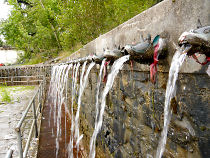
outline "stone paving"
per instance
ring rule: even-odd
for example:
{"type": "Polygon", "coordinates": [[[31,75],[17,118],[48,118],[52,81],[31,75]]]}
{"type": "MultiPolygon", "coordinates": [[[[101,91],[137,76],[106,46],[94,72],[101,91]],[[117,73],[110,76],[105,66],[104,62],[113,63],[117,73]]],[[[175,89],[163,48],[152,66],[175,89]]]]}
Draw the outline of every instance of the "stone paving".
{"type": "MultiPolygon", "coordinates": [[[[8,86],[6,89],[8,92],[12,100],[10,103],[2,102],[1,103],[3,91],[2,93],[2,87],[0,87],[0,158],[6,157],[5,156],[7,152],[10,148],[14,150],[13,157],[18,157],[17,146],[16,134],[14,130],[14,129],[21,117],[25,109],[38,87],[36,86],[31,87],[23,86],[8,86]]],[[[29,112],[29,116],[27,117],[25,122],[28,122],[25,124],[23,124],[24,128],[23,133],[24,131],[23,138],[23,143],[30,129],[30,125],[32,122],[31,116],[32,117],[31,112],[29,112]]],[[[32,141],[32,144],[34,144],[34,141],[32,141]]]]}

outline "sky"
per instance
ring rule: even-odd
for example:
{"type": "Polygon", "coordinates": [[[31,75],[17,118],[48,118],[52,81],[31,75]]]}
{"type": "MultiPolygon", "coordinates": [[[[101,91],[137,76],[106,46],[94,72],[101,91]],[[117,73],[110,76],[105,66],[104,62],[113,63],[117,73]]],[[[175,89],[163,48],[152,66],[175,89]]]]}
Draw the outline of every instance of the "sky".
{"type": "MultiPolygon", "coordinates": [[[[9,15],[11,8],[11,6],[10,6],[5,3],[4,4],[4,0],[0,0],[0,21],[3,20],[7,19],[9,15]]],[[[0,37],[4,42],[4,39],[2,35],[0,35],[0,37]]]]}
{"type": "Polygon", "coordinates": [[[11,8],[11,6],[10,6],[5,3],[4,4],[4,0],[0,0],[0,20],[5,19],[7,18],[10,12],[11,8]]]}

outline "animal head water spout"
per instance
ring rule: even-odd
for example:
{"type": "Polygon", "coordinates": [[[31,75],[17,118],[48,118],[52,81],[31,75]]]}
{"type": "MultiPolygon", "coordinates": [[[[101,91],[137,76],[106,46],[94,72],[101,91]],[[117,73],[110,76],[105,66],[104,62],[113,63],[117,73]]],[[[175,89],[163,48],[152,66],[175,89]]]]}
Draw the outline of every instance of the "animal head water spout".
{"type": "Polygon", "coordinates": [[[206,27],[197,28],[199,29],[191,30],[192,31],[181,33],[183,34],[180,36],[178,41],[179,45],[179,46],[186,47],[192,47],[188,50],[187,54],[190,56],[196,53],[205,54],[206,56],[210,56],[210,26],[204,26],[206,27]]]}
{"type": "Polygon", "coordinates": [[[117,49],[115,46],[115,48],[111,50],[107,48],[106,51],[104,48],[104,53],[103,54],[105,58],[110,59],[115,59],[119,58],[123,56],[123,53],[121,52],[120,45],[117,49]]]}
{"type": "Polygon", "coordinates": [[[143,39],[143,37],[141,34],[140,38],[140,42],[139,42],[135,44],[129,45],[129,44],[122,48],[121,52],[124,54],[130,54],[132,56],[138,57],[143,55],[151,46],[151,36],[152,35],[148,34],[147,38],[143,39]]]}
{"type": "Polygon", "coordinates": [[[202,65],[203,65],[207,64],[210,60],[210,26],[207,26],[203,27],[198,27],[197,29],[182,33],[182,34],[180,37],[178,42],[180,47],[181,46],[185,50],[187,50],[183,53],[187,53],[188,56],[192,56],[195,60],[198,63],[202,65]],[[204,54],[206,55],[206,61],[204,62],[200,62],[195,54],[195,53],[204,54]]]}
{"type": "Polygon", "coordinates": [[[152,59],[153,53],[156,46],[156,45],[160,46],[158,48],[158,53],[160,54],[162,50],[166,48],[166,40],[162,39],[158,34],[151,42],[151,36],[149,33],[145,39],[144,40],[142,36],[141,35],[140,42],[132,45],[125,45],[127,46],[123,47],[122,52],[125,54],[129,54],[135,59],[140,59],[145,60],[152,59]]]}

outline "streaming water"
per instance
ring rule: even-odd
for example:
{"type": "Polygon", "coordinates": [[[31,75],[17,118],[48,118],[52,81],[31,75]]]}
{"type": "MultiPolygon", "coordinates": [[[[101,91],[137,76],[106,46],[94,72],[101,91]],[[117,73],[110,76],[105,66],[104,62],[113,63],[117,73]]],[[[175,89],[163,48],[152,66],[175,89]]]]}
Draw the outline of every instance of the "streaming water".
{"type": "MultiPolygon", "coordinates": [[[[80,78],[80,84],[79,93],[77,106],[77,110],[75,118],[76,119],[71,121],[73,122],[74,121],[75,128],[73,129],[75,130],[74,133],[74,139],[76,139],[76,140],[80,137],[79,135],[78,122],[77,117],[79,116],[77,116],[79,112],[80,108],[81,101],[81,97],[83,89],[83,79],[86,66],[87,62],[88,61],[85,61],[82,67],[82,72],[80,78]]],[[[79,147],[77,149],[77,153],[78,153],[79,147]]],[[[78,154],[77,155],[78,158],[78,154]]]]}
{"type": "MultiPolygon", "coordinates": [[[[97,83],[96,96],[96,103],[95,105],[96,109],[95,124],[95,128],[96,130],[97,119],[98,121],[99,106],[99,95],[101,82],[102,74],[106,59],[103,59],[100,69],[100,70],[97,83]]],[[[94,157],[95,155],[95,147],[96,135],[94,135],[91,137],[90,146],[90,157],[94,157]]]]}
{"type": "Polygon", "coordinates": [[[65,128],[64,126],[65,134],[65,147],[66,149],[66,144],[67,130],[67,115],[71,116],[70,115],[70,112],[68,106],[67,108],[68,104],[68,85],[69,71],[72,67],[72,64],[70,64],[67,69],[67,71],[65,75],[64,81],[65,87],[65,95],[66,93],[65,98],[65,104],[64,102],[65,110],[64,108],[65,114],[64,113],[65,117],[65,128]]]}
{"type": "Polygon", "coordinates": [[[72,96],[71,111],[71,132],[70,139],[68,147],[68,156],[69,158],[73,158],[73,154],[74,140],[73,134],[74,134],[74,110],[73,108],[75,100],[77,85],[77,78],[78,72],[80,65],[80,63],[78,63],[74,65],[72,76],[72,96]]]}
{"type": "Polygon", "coordinates": [[[182,64],[183,63],[186,56],[186,53],[181,53],[185,51],[179,50],[177,50],[173,57],[171,65],[169,72],[169,76],[168,80],[167,85],[165,96],[165,100],[164,115],[164,126],[162,131],[160,140],[158,146],[156,156],[156,158],[161,158],[163,154],[164,151],[167,138],[168,129],[171,118],[172,112],[170,108],[170,104],[171,100],[175,95],[176,91],[176,81],[178,77],[178,73],[182,64]]]}
{"type": "Polygon", "coordinates": [[[78,108],[76,113],[75,122],[75,135],[77,150],[77,154],[78,156],[79,148],[79,143],[83,136],[82,134],[80,137],[79,130],[79,116],[81,103],[81,99],[82,95],[87,83],[87,79],[90,71],[95,64],[94,62],[91,63],[88,68],[85,74],[85,77],[84,74],[85,69],[86,61],[83,65],[82,72],[80,79],[80,86],[78,100],[78,106],[77,104],[78,108]]]}
{"type": "MultiPolygon", "coordinates": [[[[93,136],[91,137],[96,138],[98,133],[102,126],[103,118],[103,114],[105,109],[106,101],[106,97],[110,89],[111,89],[114,82],[114,80],[117,75],[119,71],[123,66],[124,63],[129,60],[130,55],[125,55],[127,56],[124,56],[115,61],[111,69],[111,71],[109,75],[108,74],[108,78],[106,84],[106,85],[103,91],[101,101],[100,111],[98,120],[95,126],[97,127],[94,129],[93,136]]],[[[95,157],[95,151],[92,152],[90,156],[93,158],[95,157]]]]}
{"type": "MultiPolygon", "coordinates": [[[[52,98],[52,97],[53,93],[52,95],[53,91],[54,82],[56,75],[55,75],[57,68],[57,66],[53,66],[51,72],[51,78],[49,87],[48,96],[48,97],[52,98]]],[[[48,123],[50,128],[51,124],[51,119],[52,111],[52,107],[50,109],[49,116],[49,118],[50,116],[49,121],[48,123]]],[[[47,100],[48,102],[50,101],[48,100],[47,100]]]]}
{"type": "MultiPolygon", "coordinates": [[[[57,128],[56,133],[56,157],[58,156],[59,148],[59,139],[61,136],[62,131],[61,130],[61,124],[62,110],[62,106],[65,106],[65,113],[69,113],[67,106],[67,86],[69,71],[72,66],[72,64],[68,65],[57,65],[52,68],[51,79],[49,89],[49,94],[48,92],[50,99],[48,100],[52,100],[52,102],[49,115],[51,117],[53,110],[53,114],[54,126],[55,124],[57,128]]],[[[64,129],[64,133],[66,136],[66,125],[64,129]]],[[[50,118],[49,120],[49,126],[51,125],[50,118]]],[[[66,114],[65,116],[65,122],[66,120],[66,114]]],[[[52,130],[54,133],[53,129],[53,125],[52,128],[52,130]]]]}

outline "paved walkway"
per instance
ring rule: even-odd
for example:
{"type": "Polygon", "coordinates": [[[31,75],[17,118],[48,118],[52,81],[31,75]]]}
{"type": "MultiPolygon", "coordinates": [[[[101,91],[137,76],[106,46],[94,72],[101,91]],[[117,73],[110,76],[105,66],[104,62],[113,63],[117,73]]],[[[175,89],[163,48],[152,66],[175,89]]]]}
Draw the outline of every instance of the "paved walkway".
{"type": "MultiPolygon", "coordinates": [[[[50,108],[51,104],[49,103],[50,101],[48,100],[44,107],[42,114],[42,121],[40,133],[40,139],[38,151],[38,158],[55,158],[56,156],[56,132],[57,128],[55,124],[54,126],[54,119],[53,117],[49,117],[50,112],[50,108]]],[[[59,137],[59,147],[58,158],[66,158],[68,157],[68,153],[67,149],[69,141],[70,129],[70,124],[69,117],[66,118],[66,135],[65,132],[65,117],[63,114],[61,124],[62,130],[62,134],[60,139],[59,137]]],[[[62,110],[62,113],[64,113],[64,107],[62,110]]]]}
{"type": "MultiPolygon", "coordinates": [[[[0,158],[4,158],[7,152],[10,148],[14,149],[13,157],[18,157],[17,149],[17,145],[16,134],[14,130],[14,129],[22,116],[23,113],[30,100],[34,94],[35,90],[39,87],[32,88],[25,86],[9,86],[6,88],[9,93],[9,95],[12,99],[12,103],[2,103],[2,96],[3,92],[2,91],[2,87],[0,87],[0,154],[0,158]]],[[[23,142],[25,139],[28,135],[30,129],[30,125],[32,122],[31,117],[29,112],[29,117],[27,117],[27,124],[22,124],[26,127],[24,127],[23,142]]],[[[33,153],[33,151],[29,154],[33,155],[35,151],[33,153]]]]}

